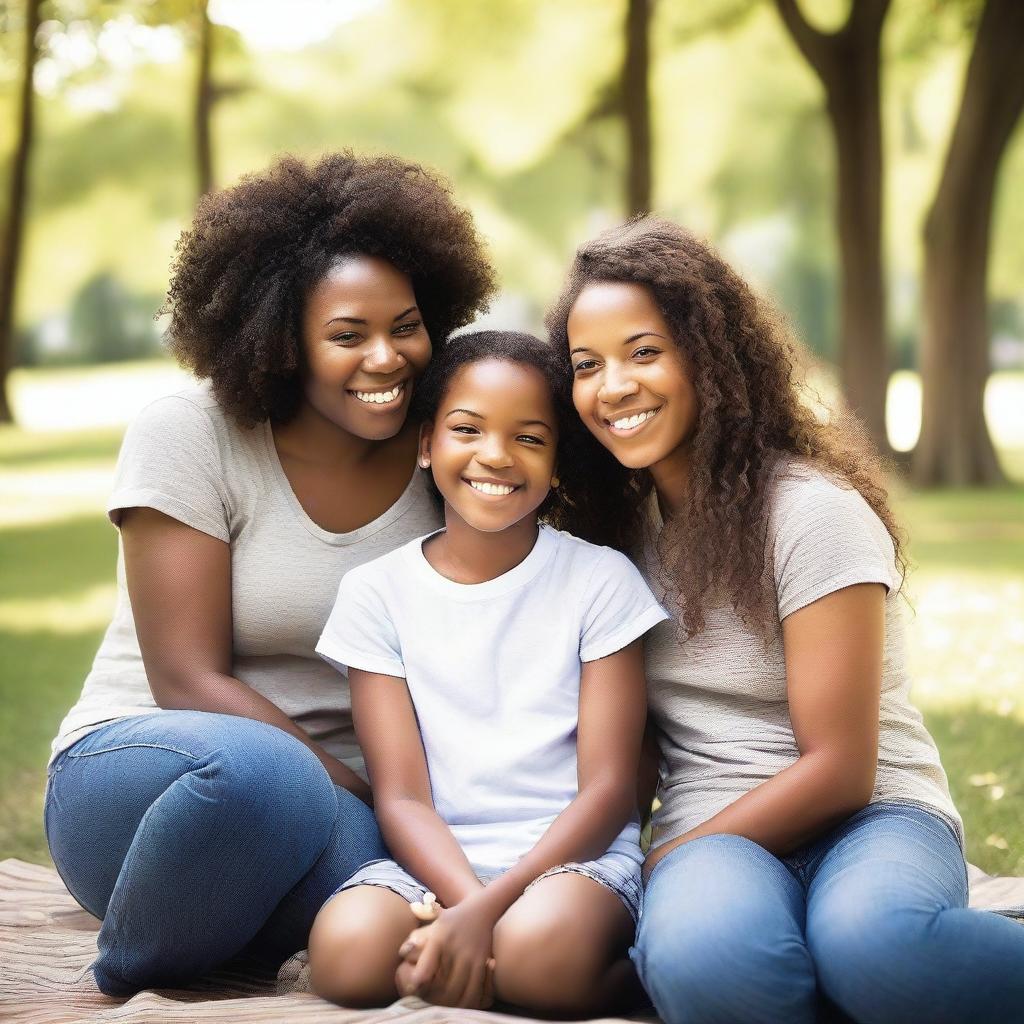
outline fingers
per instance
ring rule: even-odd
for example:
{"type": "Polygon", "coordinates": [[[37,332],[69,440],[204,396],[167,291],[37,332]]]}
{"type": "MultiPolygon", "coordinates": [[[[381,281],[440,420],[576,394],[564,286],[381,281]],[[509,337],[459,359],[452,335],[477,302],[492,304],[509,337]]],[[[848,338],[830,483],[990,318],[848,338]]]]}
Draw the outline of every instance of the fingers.
{"type": "Polygon", "coordinates": [[[491,1008],[494,1004],[495,1000],[494,993],[494,978],[496,962],[494,958],[489,958],[486,962],[480,1006],[479,1008],[485,1010],[491,1008]]]}
{"type": "Polygon", "coordinates": [[[461,1008],[480,1009],[484,979],[486,972],[485,962],[472,965],[467,975],[465,987],[460,999],[455,1005],[461,1008]]]}
{"type": "Polygon", "coordinates": [[[416,929],[409,935],[399,948],[398,952],[400,956],[411,964],[415,964],[419,958],[425,938],[426,929],[416,929]]]}
{"type": "Polygon", "coordinates": [[[419,994],[427,989],[439,969],[442,944],[436,941],[431,941],[429,936],[422,942],[417,961],[414,966],[411,979],[415,993],[419,994]]]}

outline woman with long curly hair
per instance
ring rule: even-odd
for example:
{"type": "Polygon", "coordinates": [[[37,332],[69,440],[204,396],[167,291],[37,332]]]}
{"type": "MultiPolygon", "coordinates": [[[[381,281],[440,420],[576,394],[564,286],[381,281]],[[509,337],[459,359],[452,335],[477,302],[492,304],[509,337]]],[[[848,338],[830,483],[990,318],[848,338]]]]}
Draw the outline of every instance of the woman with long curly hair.
{"type": "Polygon", "coordinates": [[[813,1022],[820,1001],[831,1002],[859,1022],[1010,1020],[1024,1004],[1024,932],[1008,920],[968,909],[961,826],[934,743],[909,699],[900,593],[907,561],[878,462],[857,423],[845,418],[822,422],[801,395],[794,349],[780,320],[712,249],[670,222],[647,218],[606,232],[580,248],[547,326],[565,355],[577,411],[590,434],[578,458],[604,485],[597,500],[577,509],[576,532],[632,550],[658,597],[676,613],[647,637],[650,725],[660,751],[660,806],[654,814],[644,910],[633,956],[642,981],[664,1021],[813,1022]]]}
{"type": "Polygon", "coordinates": [[[420,167],[392,158],[358,158],[345,151],[309,164],[291,157],[225,191],[205,197],[178,247],[167,300],[170,348],[202,382],[147,406],[125,436],[108,513],[122,538],[117,607],[79,699],[60,727],[50,764],[45,817],[52,858],[75,899],[103,921],[93,971],[101,991],[114,995],[186,982],[243,950],[273,962],[303,947],[319,906],[364,862],[384,855],[344,686],[313,650],[346,571],[437,527],[439,515],[416,467],[417,425],[406,418],[415,381],[449,331],[473,319],[492,290],[492,274],[469,215],[453,203],[445,184],[420,167]]]}

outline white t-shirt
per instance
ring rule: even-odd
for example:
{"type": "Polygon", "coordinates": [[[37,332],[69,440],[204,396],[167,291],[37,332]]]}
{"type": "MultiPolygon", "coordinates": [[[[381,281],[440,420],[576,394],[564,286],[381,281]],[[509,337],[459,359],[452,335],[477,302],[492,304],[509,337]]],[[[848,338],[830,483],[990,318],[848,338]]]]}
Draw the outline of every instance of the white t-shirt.
{"type": "MultiPolygon", "coordinates": [[[[208,384],[199,384],[149,404],[128,428],[119,457],[115,485],[107,506],[110,519],[118,526],[123,508],[150,507],[230,545],[232,601],[232,674],[272,701],[325,749],[361,775],[364,769],[352,726],[347,687],[313,650],[345,572],[437,527],[440,517],[421,472],[413,470],[409,485],[393,506],[367,525],[346,533],[329,533],[309,518],[291,487],[278,458],[269,422],[245,430],[219,406],[208,384]]],[[[159,713],[146,676],[125,579],[123,559],[118,560],[116,609],[78,701],[68,713],[53,744],[53,757],[102,724],[122,717],[159,713]]]]}
{"type": "MultiPolygon", "coordinates": [[[[576,735],[579,713],[581,663],[601,659],[625,647],[667,617],[634,566],[622,555],[542,525],[531,553],[517,566],[491,581],[470,585],[450,581],[433,569],[422,552],[422,538],[347,573],[316,651],[344,672],[346,666],[405,679],[416,711],[429,771],[434,807],[453,832],[478,876],[499,873],[529,851],[578,792],[576,735]]],[[[632,821],[609,848],[640,860],[638,824],[632,821]]]]}

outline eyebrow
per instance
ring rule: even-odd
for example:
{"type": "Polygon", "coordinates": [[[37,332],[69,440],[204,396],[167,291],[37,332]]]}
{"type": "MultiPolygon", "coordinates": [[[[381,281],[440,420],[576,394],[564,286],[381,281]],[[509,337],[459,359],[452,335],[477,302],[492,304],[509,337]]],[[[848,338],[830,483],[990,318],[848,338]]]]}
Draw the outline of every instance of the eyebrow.
{"type": "MultiPolygon", "coordinates": [[[[335,317],[324,323],[325,327],[337,322],[343,322],[364,325],[368,322],[362,318],[342,316],[335,317]]],[[[392,323],[396,322],[404,318],[414,311],[418,311],[418,306],[415,304],[394,317],[392,323]]]]}
{"type": "MultiPolygon", "coordinates": [[[[625,339],[622,344],[629,345],[642,338],[650,336],[659,338],[663,340],[669,340],[659,333],[652,331],[641,331],[625,339]]],[[[578,347],[570,350],[570,356],[577,353],[586,352],[591,351],[584,347],[578,347]]]]}
{"type": "MultiPolygon", "coordinates": [[[[486,419],[482,414],[463,408],[457,408],[451,410],[445,414],[445,419],[457,413],[461,413],[480,420],[486,419]]],[[[541,426],[548,430],[553,432],[553,428],[549,424],[542,420],[520,420],[518,426],[541,426]]]]}

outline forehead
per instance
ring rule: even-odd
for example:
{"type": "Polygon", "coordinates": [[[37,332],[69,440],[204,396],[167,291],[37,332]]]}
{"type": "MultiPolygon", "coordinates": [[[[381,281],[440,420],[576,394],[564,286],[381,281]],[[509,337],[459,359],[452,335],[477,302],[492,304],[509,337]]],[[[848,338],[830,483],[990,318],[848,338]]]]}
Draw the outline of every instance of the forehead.
{"type": "Polygon", "coordinates": [[[582,290],[570,310],[567,327],[570,333],[576,330],[587,329],[612,320],[631,320],[652,322],[658,329],[663,329],[666,325],[650,289],[645,285],[633,282],[594,281],[587,284],[582,290]]]}
{"type": "Polygon", "coordinates": [[[403,301],[414,302],[412,284],[410,278],[388,261],[380,257],[355,254],[341,258],[333,263],[312,289],[309,298],[310,303],[344,300],[365,301],[403,301]]]}
{"type": "Polygon", "coordinates": [[[485,416],[506,414],[510,411],[524,419],[527,410],[535,413],[540,407],[549,417],[554,405],[548,384],[540,370],[533,366],[489,358],[461,366],[450,379],[442,400],[442,408],[466,407],[485,416]],[[483,407],[475,408],[473,400],[483,407]]]}

